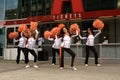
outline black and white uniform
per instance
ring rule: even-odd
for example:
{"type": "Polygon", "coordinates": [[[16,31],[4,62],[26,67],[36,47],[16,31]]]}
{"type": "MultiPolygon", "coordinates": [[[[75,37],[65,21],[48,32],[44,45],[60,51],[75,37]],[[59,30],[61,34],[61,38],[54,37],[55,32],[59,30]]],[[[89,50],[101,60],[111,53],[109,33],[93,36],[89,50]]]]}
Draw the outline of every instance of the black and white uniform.
{"type": "Polygon", "coordinates": [[[97,36],[101,33],[101,30],[98,30],[98,32],[95,36],[93,35],[88,35],[88,37],[82,37],[80,36],[81,39],[87,39],[86,46],[86,55],[85,64],[88,64],[89,52],[90,49],[94,54],[95,56],[95,64],[98,64],[98,54],[94,46],[94,41],[97,36]]]}
{"type": "Polygon", "coordinates": [[[17,51],[18,55],[17,53],[16,63],[19,64],[20,60],[20,57],[21,49],[25,57],[25,62],[27,65],[28,59],[28,57],[26,53],[26,48],[25,47],[27,40],[28,39],[22,36],[19,40],[15,40],[15,42],[19,42],[18,45],[17,51]]]}
{"type": "Polygon", "coordinates": [[[26,47],[27,49],[27,54],[30,52],[34,57],[34,62],[37,62],[37,56],[34,50],[36,41],[33,37],[30,37],[28,40],[26,47]]]}
{"type": "Polygon", "coordinates": [[[70,47],[71,37],[69,35],[65,35],[63,38],[63,42],[61,43],[62,51],[62,57],[60,67],[64,67],[64,51],[68,52],[72,57],[71,63],[71,67],[75,66],[74,65],[74,62],[76,54],[70,49],[70,47]]]}
{"type": "Polygon", "coordinates": [[[60,38],[56,37],[54,40],[54,44],[52,46],[52,52],[53,56],[52,63],[56,64],[56,51],[59,55],[60,49],[60,47],[62,38],[60,38]]]}
{"type": "Polygon", "coordinates": [[[31,37],[29,38],[26,46],[27,50],[27,56],[29,52],[34,56],[34,62],[37,62],[37,55],[35,51],[35,45],[38,34],[38,32],[39,31],[35,30],[36,34],[34,39],[34,37],[31,37]]]}

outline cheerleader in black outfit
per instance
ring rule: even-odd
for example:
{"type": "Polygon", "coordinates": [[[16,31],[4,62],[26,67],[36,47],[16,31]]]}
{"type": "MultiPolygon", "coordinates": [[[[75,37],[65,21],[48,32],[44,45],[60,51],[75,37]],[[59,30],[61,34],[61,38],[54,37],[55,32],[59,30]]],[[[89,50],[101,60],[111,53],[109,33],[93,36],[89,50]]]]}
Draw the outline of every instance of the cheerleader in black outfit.
{"type": "MultiPolygon", "coordinates": [[[[26,46],[27,50],[27,56],[29,52],[34,56],[34,63],[33,67],[36,68],[38,68],[37,64],[36,66],[37,59],[37,55],[35,51],[34,51],[36,40],[38,35],[38,31],[36,29],[35,33],[36,31],[36,36],[34,32],[30,31],[28,31],[28,37],[29,35],[28,41],[26,46]],[[35,36],[35,37],[34,38],[34,36],[35,36]]],[[[28,63],[25,67],[27,68],[31,66],[29,65],[28,63]]]]}
{"type": "Polygon", "coordinates": [[[71,64],[71,68],[72,66],[73,70],[77,70],[77,69],[74,65],[75,58],[76,54],[70,49],[70,44],[71,38],[69,34],[67,29],[65,28],[64,27],[61,31],[61,33],[60,33],[63,37],[63,42],[61,44],[61,48],[62,46],[61,50],[62,48],[61,52],[62,50],[61,57],[60,69],[63,69],[64,67],[64,51],[68,52],[71,56],[72,57],[71,64]]]}
{"type": "Polygon", "coordinates": [[[16,63],[19,64],[20,60],[20,55],[21,51],[22,51],[25,57],[25,64],[29,63],[28,62],[28,55],[26,53],[26,46],[25,48],[27,40],[27,39],[23,34],[21,31],[21,38],[20,36],[19,40],[14,39],[14,42],[20,42],[18,44],[17,51],[18,55],[17,53],[16,63]]]}
{"type": "Polygon", "coordinates": [[[94,53],[95,57],[95,63],[97,66],[101,66],[100,65],[98,62],[98,54],[94,46],[94,40],[101,32],[101,30],[98,30],[98,33],[94,35],[92,30],[89,28],[88,27],[87,33],[88,31],[88,36],[86,37],[82,37],[80,34],[80,38],[83,39],[87,39],[86,44],[86,53],[85,66],[88,66],[88,64],[89,52],[90,50],[94,53]]]}
{"type": "Polygon", "coordinates": [[[60,47],[62,38],[58,37],[60,36],[55,35],[54,44],[52,46],[52,52],[53,56],[52,61],[52,65],[55,65],[56,63],[56,53],[60,54],[59,53],[60,51],[60,47]]]}

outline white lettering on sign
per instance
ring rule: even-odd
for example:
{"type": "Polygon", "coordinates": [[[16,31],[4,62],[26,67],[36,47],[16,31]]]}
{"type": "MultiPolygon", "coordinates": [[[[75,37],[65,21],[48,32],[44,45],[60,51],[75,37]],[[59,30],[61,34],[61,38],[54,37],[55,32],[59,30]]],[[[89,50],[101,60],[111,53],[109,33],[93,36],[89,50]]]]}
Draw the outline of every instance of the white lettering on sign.
{"type": "Polygon", "coordinates": [[[64,14],[56,15],[52,15],[52,19],[55,20],[59,20],[68,19],[72,19],[81,18],[81,13],[73,13],[71,14],[64,14]]]}

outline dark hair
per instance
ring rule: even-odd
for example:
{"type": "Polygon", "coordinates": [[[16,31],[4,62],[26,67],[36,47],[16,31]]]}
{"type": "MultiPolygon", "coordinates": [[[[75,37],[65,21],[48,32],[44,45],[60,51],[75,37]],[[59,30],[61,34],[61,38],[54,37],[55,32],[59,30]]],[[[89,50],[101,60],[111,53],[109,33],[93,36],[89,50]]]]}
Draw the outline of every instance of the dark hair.
{"type": "MultiPolygon", "coordinates": [[[[91,28],[89,28],[91,31],[94,36],[94,34],[93,29],[91,28]]],[[[87,29],[87,35],[88,33],[88,27],[87,29]]]]}
{"type": "Polygon", "coordinates": [[[60,31],[60,37],[63,37],[65,33],[64,34],[63,27],[60,31]]]}

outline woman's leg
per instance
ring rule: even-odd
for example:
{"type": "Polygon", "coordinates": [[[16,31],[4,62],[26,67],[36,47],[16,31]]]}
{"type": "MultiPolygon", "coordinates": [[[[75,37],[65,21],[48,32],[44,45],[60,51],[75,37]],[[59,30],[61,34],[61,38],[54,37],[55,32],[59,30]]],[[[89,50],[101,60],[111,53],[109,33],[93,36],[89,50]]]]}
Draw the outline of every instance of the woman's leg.
{"type": "Polygon", "coordinates": [[[33,67],[35,68],[39,68],[38,67],[36,64],[37,60],[37,56],[34,50],[29,50],[30,52],[34,57],[34,63],[33,67]]]}
{"type": "Polygon", "coordinates": [[[91,49],[95,56],[95,64],[98,64],[98,54],[94,46],[91,46],[91,49]]]}
{"type": "Polygon", "coordinates": [[[23,48],[22,50],[24,54],[25,62],[25,64],[29,63],[28,54],[28,49],[27,48],[23,48]]]}
{"type": "Polygon", "coordinates": [[[17,54],[16,63],[19,64],[20,60],[20,53],[22,49],[23,48],[18,47],[17,50],[17,54]]]}
{"type": "Polygon", "coordinates": [[[37,62],[37,56],[34,50],[29,50],[30,52],[34,57],[34,62],[37,62]]]}
{"type": "Polygon", "coordinates": [[[61,48],[60,52],[61,50],[60,55],[60,67],[64,67],[64,50],[61,46],[61,48]]]}
{"type": "Polygon", "coordinates": [[[53,56],[52,60],[52,64],[56,64],[56,57],[55,50],[56,49],[52,48],[52,52],[53,56]]]}
{"type": "MultiPolygon", "coordinates": [[[[60,49],[56,49],[55,51],[56,51],[58,55],[60,54],[60,49]]],[[[59,61],[60,61],[60,57],[59,56],[59,61]]]]}
{"type": "Polygon", "coordinates": [[[74,62],[76,54],[69,48],[64,48],[65,51],[69,53],[72,57],[71,63],[71,67],[75,66],[74,65],[74,62]]]}
{"type": "Polygon", "coordinates": [[[56,64],[56,51],[59,55],[60,50],[59,52],[59,49],[56,49],[52,48],[53,57],[52,62],[52,63],[56,64]]]}
{"type": "Polygon", "coordinates": [[[89,54],[90,47],[88,46],[85,47],[86,51],[86,55],[85,64],[88,64],[89,54]]]}

